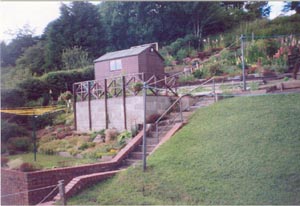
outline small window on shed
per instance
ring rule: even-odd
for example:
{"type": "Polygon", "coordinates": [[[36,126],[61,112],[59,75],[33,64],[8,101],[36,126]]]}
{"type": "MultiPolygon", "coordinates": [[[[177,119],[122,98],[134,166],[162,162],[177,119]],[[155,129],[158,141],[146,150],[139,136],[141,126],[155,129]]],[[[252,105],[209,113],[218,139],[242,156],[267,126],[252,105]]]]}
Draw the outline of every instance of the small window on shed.
{"type": "Polygon", "coordinates": [[[112,71],[117,70],[121,70],[122,68],[122,64],[121,59],[117,59],[119,60],[114,60],[110,61],[110,70],[112,71]]]}

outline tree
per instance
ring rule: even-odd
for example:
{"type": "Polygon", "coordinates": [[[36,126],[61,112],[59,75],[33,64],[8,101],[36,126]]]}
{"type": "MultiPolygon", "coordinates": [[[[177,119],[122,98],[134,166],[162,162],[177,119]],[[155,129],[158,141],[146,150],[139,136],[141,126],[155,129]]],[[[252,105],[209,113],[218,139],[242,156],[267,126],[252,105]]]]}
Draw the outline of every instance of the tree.
{"type": "Polygon", "coordinates": [[[270,15],[271,7],[269,6],[267,1],[263,1],[259,2],[260,1],[254,2],[256,1],[250,1],[245,4],[245,9],[247,10],[248,16],[248,20],[253,20],[257,18],[269,17],[268,16],[270,15]]]}
{"type": "Polygon", "coordinates": [[[298,1],[293,1],[289,2],[285,2],[284,6],[282,10],[282,12],[286,13],[292,10],[296,11],[297,14],[300,14],[300,2],[298,1]]]}
{"type": "Polygon", "coordinates": [[[39,38],[38,37],[34,37],[30,34],[24,34],[20,35],[19,35],[8,44],[6,45],[3,41],[1,44],[1,66],[5,67],[8,66],[14,66],[16,65],[16,61],[23,53],[26,49],[36,44],[39,40],[39,38]]]}
{"type": "Polygon", "coordinates": [[[17,59],[16,64],[19,69],[29,69],[33,75],[37,75],[40,76],[47,72],[46,71],[44,67],[45,62],[44,53],[45,52],[44,43],[41,41],[35,45],[28,48],[25,51],[21,57],[17,59]]]}
{"type": "MultiPolygon", "coordinates": [[[[198,47],[200,47],[205,30],[206,29],[213,26],[218,24],[219,28],[222,23],[222,18],[225,14],[224,15],[224,10],[220,5],[218,2],[187,2],[184,4],[185,12],[188,14],[193,34],[198,38],[199,43],[198,47]]],[[[219,31],[216,32],[220,32],[220,29],[219,31]]]]}
{"type": "Polygon", "coordinates": [[[87,51],[90,58],[96,58],[103,54],[106,46],[105,35],[101,21],[101,17],[98,11],[96,6],[88,2],[84,2],[74,1],[70,5],[62,4],[61,9],[60,7],[61,14],[59,18],[48,25],[45,31],[46,41],[46,63],[47,67],[52,68],[59,69],[63,66],[61,57],[63,50],[67,48],[71,48],[75,46],[81,47],[83,50],[87,51]]]}
{"type": "Polygon", "coordinates": [[[80,48],[75,46],[76,47],[65,49],[63,51],[62,56],[62,60],[64,67],[68,70],[82,68],[89,65],[90,63],[89,59],[88,58],[88,53],[80,48]]]}

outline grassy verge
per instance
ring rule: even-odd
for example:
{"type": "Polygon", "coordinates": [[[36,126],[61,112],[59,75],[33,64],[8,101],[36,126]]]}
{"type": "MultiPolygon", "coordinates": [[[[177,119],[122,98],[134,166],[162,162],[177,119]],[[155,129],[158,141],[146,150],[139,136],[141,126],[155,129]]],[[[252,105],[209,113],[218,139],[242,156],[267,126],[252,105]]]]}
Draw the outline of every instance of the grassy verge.
{"type": "Polygon", "coordinates": [[[147,172],[143,173],[140,166],[131,168],[111,179],[96,185],[84,191],[77,196],[69,200],[68,204],[80,205],[119,204],[213,204],[282,204],[287,205],[300,204],[300,105],[300,94],[292,95],[281,95],[233,98],[222,101],[196,112],[189,123],[149,158],[147,172]]]}
{"type": "Polygon", "coordinates": [[[8,158],[12,160],[15,159],[22,159],[23,162],[26,162],[31,163],[40,167],[44,169],[47,169],[55,167],[61,167],[72,166],[90,163],[94,162],[97,160],[87,159],[83,158],[83,159],[67,157],[57,156],[59,155],[53,155],[37,154],[37,161],[34,161],[34,154],[32,153],[24,153],[26,154],[21,154],[8,156],[8,158]]]}

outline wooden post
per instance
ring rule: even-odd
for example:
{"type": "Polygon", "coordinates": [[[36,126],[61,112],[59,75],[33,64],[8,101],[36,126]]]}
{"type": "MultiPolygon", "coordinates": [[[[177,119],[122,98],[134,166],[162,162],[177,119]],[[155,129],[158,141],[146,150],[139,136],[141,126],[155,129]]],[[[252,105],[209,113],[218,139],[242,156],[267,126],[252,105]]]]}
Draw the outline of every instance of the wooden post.
{"type": "Polygon", "coordinates": [[[126,84],[125,80],[125,76],[122,76],[122,92],[123,96],[122,94],[123,98],[123,107],[124,123],[124,129],[127,130],[127,123],[126,108],[126,91],[125,84],[126,84]]]}
{"type": "Polygon", "coordinates": [[[61,181],[58,181],[59,192],[60,198],[62,205],[66,205],[65,189],[64,184],[64,180],[59,180],[61,181]]]}
{"type": "Polygon", "coordinates": [[[74,119],[74,129],[77,130],[77,119],[76,108],[77,96],[76,91],[76,87],[74,83],[73,86],[73,105],[74,119]]]}
{"type": "Polygon", "coordinates": [[[107,79],[104,79],[104,98],[105,114],[105,128],[108,129],[108,113],[107,98],[108,100],[107,91],[107,79]]]}
{"type": "Polygon", "coordinates": [[[91,87],[90,83],[92,82],[88,81],[88,108],[89,122],[89,129],[91,132],[92,128],[92,124],[91,109],[91,87]]]}

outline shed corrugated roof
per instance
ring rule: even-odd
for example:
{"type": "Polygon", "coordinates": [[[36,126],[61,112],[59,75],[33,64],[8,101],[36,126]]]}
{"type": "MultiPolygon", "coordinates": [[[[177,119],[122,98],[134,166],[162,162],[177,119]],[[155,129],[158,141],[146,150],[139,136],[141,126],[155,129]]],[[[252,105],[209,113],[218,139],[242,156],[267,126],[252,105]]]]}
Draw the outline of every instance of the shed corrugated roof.
{"type": "Polygon", "coordinates": [[[108,60],[114,59],[121,58],[125,57],[138,55],[148,48],[152,46],[154,44],[148,44],[140,46],[132,47],[129,49],[123,50],[107,53],[95,60],[93,61],[96,62],[108,60]]]}

